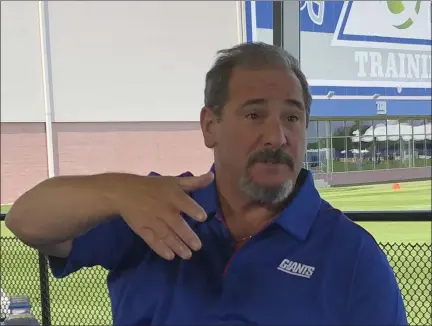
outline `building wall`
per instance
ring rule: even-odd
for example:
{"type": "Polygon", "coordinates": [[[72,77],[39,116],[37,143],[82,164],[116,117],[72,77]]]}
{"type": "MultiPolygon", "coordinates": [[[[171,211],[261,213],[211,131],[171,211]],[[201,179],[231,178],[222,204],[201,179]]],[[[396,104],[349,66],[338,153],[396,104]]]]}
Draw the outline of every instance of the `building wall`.
{"type": "MultiPolygon", "coordinates": [[[[146,175],[151,171],[155,171],[169,175],[177,175],[188,170],[196,174],[207,172],[212,162],[212,152],[204,146],[198,122],[161,122],[157,123],[143,122],[124,122],[122,123],[54,123],[53,127],[55,162],[56,175],[89,174],[107,172],[126,172],[146,175]]],[[[2,123],[1,142],[1,203],[10,203],[27,190],[48,177],[47,166],[45,127],[43,123],[2,123]]]]}
{"type": "Polygon", "coordinates": [[[242,41],[242,22],[237,2],[207,1],[70,1],[63,2],[45,1],[40,12],[37,1],[7,1],[1,3],[2,26],[1,33],[2,69],[1,122],[45,122],[45,98],[51,109],[54,122],[193,121],[197,121],[203,103],[204,79],[217,50],[230,47],[242,41]],[[44,83],[48,92],[44,94],[44,83]],[[46,28],[40,30],[41,23],[46,28]]]}
{"type": "Polygon", "coordinates": [[[42,122],[45,120],[44,109],[43,77],[40,35],[40,28],[38,12],[38,1],[1,1],[1,67],[0,71],[1,77],[1,122],[42,122]]]}
{"type": "Polygon", "coordinates": [[[11,203],[20,195],[31,187],[47,178],[48,174],[47,167],[46,140],[45,129],[45,124],[38,122],[30,123],[1,123],[1,184],[0,195],[1,203],[11,203]]]}
{"type": "Polygon", "coordinates": [[[204,147],[198,122],[200,110],[203,104],[204,77],[210,66],[217,50],[230,47],[243,41],[243,19],[238,2],[191,1],[175,2],[152,1],[46,2],[41,8],[36,1],[1,1],[1,81],[1,203],[12,202],[27,190],[48,177],[46,123],[47,114],[53,119],[52,127],[55,175],[81,174],[117,171],[145,174],[152,170],[167,174],[178,174],[188,169],[195,174],[209,170],[213,154],[204,147]]]}
{"type": "Polygon", "coordinates": [[[233,46],[239,42],[236,2],[182,1],[105,1],[84,2],[49,2],[51,62],[52,60],[53,97],[56,122],[72,122],[165,121],[197,121],[203,103],[204,77],[210,66],[217,50],[233,46]],[[223,24],[219,23],[223,16],[223,24]]]}
{"type": "MultiPolygon", "coordinates": [[[[212,162],[213,154],[203,144],[199,123],[195,122],[124,122],[122,123],[54,123],[53,128],[55,167],[55,175],[87,174],[118,171],[141,174],[145,174],[155,170],[161,174],[176,175],[188,170],[196,174],[207,172],[212,162]]],[[[421,179],[431,179],[431,134],[425,131],[424,150],[417,159],[387,162],[384,158],[380,164],[372,164],[365,160],[359,165],[349,162],[341,165],[340,160],[354,158],[348,154],[340,155],[341,150],[349,148],[350,136],[336,136],[334,124],[339,127],[344,121],[321,121],[316,122],[312,121],[310,131],[314,133],[313,137],[309,137],[308,149],[325,148],[327,143],[334,142],[335,153],[320,161],[324,166],[316,166],[314,159],[305,158],[306,167],[316,173],[317,178],[326,180],[330,185],[345,185],[421,179]],[[337,139],[343,139],[344,145],[340,149],[336,144],[337,139]]],[[[25,191],[47,178],[46,136],[44,123],[1,123],[1,203],[11,203],[25,191]]],[[[381,153],[393,150],[395,146],[381,143],[381,153]]],[[[373,149],[370,156],[375,157],[378,145],[373,144],[373,149]]],[[[407,147],[406,142],[397,146],[398,152],[407,147]]],[[[427,119],[420,124],[428,123],[427,119]]],[[[408,154],[413,153],[412,147],[408,154]]]]}

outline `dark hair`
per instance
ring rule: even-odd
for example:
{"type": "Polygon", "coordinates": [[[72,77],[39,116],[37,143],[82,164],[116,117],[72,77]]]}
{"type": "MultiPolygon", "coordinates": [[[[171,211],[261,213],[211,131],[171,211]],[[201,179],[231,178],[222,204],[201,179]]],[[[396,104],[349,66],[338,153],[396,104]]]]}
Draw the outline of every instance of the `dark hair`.
{"type": "Polygon", "coordinates": [[[227,100],[228,94],[228,85],[233,69],[237,67],[242,67],[254,69],[259,69],[269,67],[280,67],[293,72],[300,82],[302,88],[307,117],[307,121],[309,120],[310,110],[312,99],[308,83],[305,76],[301,70],[297,59],[286,51],[279,47],[263,43],[244,43],[231,48],[218,51],[218,56],[214,64],[210,70],[206,75],[204,97],[204,105],[209,108],[219,117],[221,117],[223,108],[227,100]]]}

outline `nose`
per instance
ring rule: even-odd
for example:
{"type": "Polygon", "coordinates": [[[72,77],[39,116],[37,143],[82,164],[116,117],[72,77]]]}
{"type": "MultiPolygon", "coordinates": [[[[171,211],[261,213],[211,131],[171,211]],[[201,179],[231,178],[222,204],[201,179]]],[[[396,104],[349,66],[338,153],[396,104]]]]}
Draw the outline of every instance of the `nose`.
{"type": "Polygon", "coordinates": [[[287,142],[286,138],[285,131],[282,121],[278,118],[272,118],[268,119],[264,125],[263,136],[263,140],[266,147],[280,148],[285,146],[287,142]]]}

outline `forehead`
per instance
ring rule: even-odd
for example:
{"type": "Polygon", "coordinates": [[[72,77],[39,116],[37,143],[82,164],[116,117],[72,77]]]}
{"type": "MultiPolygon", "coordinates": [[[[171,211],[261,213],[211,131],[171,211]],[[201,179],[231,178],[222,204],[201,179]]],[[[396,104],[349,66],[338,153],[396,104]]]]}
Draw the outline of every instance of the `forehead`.
{"type": "Polygon", "coordinates": [[[252,98],[259,98],[271,100],[278,100],[295,99],[303,103],[303,99],[302,88],[300,82],[293,72],[275,68],[271,69],[253,70],[239,67],[234,69],[231,75],[228,91],[228,100],[240,101],[252,98]]]}

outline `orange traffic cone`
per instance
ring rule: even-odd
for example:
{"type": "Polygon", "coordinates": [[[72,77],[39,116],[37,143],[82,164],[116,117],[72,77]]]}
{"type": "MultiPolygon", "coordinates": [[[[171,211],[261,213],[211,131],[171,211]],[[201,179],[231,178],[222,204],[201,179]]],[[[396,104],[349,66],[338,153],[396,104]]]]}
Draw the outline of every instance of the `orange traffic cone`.
{"type": "Polygon", "coordinates": [[[395,191],[399,191],[401,189],[400,184],[399,182],[395,183],[394,183],[392,187],[392,190],[395,191]]]}

